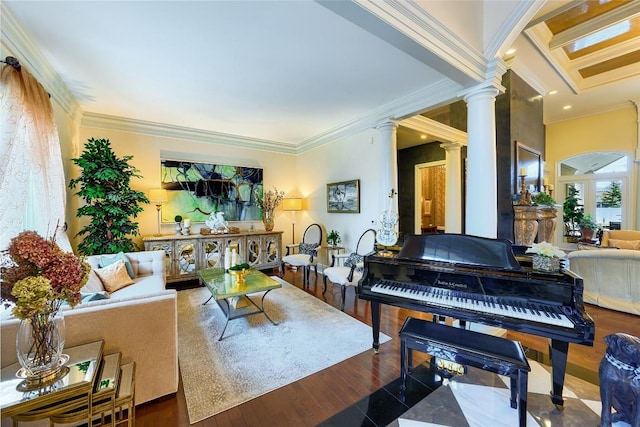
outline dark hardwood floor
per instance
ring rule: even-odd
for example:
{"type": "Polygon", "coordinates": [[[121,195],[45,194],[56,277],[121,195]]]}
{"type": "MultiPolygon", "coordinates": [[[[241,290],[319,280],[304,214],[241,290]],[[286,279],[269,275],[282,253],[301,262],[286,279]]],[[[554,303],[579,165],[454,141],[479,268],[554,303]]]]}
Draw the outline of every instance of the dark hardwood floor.
{"type": "MultiPolygon", "coordinates": [[[[376,391],[399,376],[399,342],[397,334],[407,316],[430,319],[430,315],[383,305],[382,312],[381,331],[395,339],[382,345],[378,354],[368,351],[294,383],[288,385],[193,425],[197,427],[228,426],[314,426],[376,391]]],[[[587,311],[596,323],[596,339],[593,347],[570,344],[569,357],[568,373],[575,373],[581,371],[592,374],[593,381],[597,381],[597,370],[606,348],[603,337],[611,333],[622,332],[640,336],[640,317],[587,305],[587,311]]],[[[190,426],[181,382],[175,396],[138,406],[136,410],[136,423],[137,427],[190,426]]],[[[322,275],[312,274],[307,292],[339,309],[341,300],[339,287],[329,288],[323,297],[322,275]]],[[[370,325],[370,303],[356,299],[354,289],[350,288],[347,292],[345,313],[370,325]]],[[[545,338],[510,332],[508,338],[520,340],[524,346],[546,354],[548,344],[545,338]]],[[[302,289],[302,272],[295,273],[287,270],[284,279],[302,289]]]]}

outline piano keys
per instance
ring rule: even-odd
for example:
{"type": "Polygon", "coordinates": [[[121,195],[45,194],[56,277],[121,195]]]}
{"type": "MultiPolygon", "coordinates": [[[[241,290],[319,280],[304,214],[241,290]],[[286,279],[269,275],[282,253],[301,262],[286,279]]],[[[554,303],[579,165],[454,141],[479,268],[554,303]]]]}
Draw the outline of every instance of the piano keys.
{"type": "Polygon", "coordinates": [[[567,270],[549,274],[536,272],[520,265],[513,253],[510,241],[452,234],[436,235],[411,235],[405,237],[405,242],[399,254],[395,258],[382,257],[372,254],[365,257],[363,275],[357,290],[359,298],[372,302],[373,348],[377,351],[379,344],[380,304],[387,304],[447,317],[550,338],[550,353],[552,364],[552,384],[551,399],[559,408],[563,405],[562,392],[569,343],[593,345],[595,330],[594,322],[585,311],[582,298],[583,288],[582,278],[567,270]]]}

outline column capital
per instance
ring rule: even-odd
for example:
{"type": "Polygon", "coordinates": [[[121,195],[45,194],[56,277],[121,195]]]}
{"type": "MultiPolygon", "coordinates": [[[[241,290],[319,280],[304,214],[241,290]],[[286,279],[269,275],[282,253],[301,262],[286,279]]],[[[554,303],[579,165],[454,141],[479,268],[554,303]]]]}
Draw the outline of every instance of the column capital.
{"type": "Polygon", "coordinates": [[[499,90],[493,87],[479,87],[481,88],[476,88],[464,95],[463,99],[467,104],[471,101],[481,99],[485,99],[489,98],[494,99],[500,92],[499,90]]]}
{"type": "Polygon", "coordinates": [[[462,96],[466,103],[467,101],[475,95],[483,94],[486,95],[495,91],[493,97],[505,92],[506,88],[502,84],[502,77],[507,70],[507,65],[505,61],[500,58],[493,58],[487,65],[487,70],[485,74],[485,81],[471,88],[463,93],[462,96]]]}
{"type": "Polygon", "coordinates": [[[374,128],[380,131],[385,130],[390,130],[397,129],[399,125],[398,121],[389,119],[383,122],[377,123],[379,124],[374,125],[374,128]]]}
{"type": "Polygon", "coordinates": [[[459,151],[465,144],[462,143],[457,141],[454,141],[450,142],[444,142],[440,144],[440,147],[446,150],[447,151],[459,151]]]}

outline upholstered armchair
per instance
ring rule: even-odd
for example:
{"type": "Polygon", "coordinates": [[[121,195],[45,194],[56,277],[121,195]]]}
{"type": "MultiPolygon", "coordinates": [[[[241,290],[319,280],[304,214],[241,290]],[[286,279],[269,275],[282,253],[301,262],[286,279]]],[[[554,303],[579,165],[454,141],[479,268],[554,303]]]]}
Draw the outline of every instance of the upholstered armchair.
{"type": "Polygon", "coordinates": [[[289,265],[296,268],[301,267],[303,271],[304,286],[308,284],[311,267],[314,267],[316,276],[317,277],[318,250],[322,241],[322,230],[319,224],[311,224],[305,231],[302,238],[302,242],[298,244],[286,245],[286,253],[281,262],[281,274],[284,274],[285,266],[289,265]]]}
{"type": "Polygon", "coordinates": [[[372,229],[367,229],[360,237],[356,247],[356,251],[350,254],[340,254],[332,256],[331,266],[324,269],[324,285],[323,296],[327,289],[327,279],[333,283],[341,286],[341,295],[342,297],[341,310],[344,310],[346,290],[347,286],[356,286],[358,282],[362,277],[364,265],[364,256],[374,251],[376,239],[376,232],[372,229]],[[336,265],[336,261],[343,259],[342,266],[336,265]]]}

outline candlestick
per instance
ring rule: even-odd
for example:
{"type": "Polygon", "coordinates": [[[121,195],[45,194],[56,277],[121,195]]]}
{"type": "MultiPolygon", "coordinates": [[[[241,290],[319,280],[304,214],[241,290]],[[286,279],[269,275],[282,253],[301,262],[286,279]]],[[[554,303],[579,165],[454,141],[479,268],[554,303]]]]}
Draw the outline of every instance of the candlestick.
{"type": "Polygon", "coordinates": [[[228,270],[231,265],[231,252],[229,248],[227,248],[225,249],[224,262],[224,266],[225,270],[228,270]]]}
{"type": "Polygon", "coordinates": [[[524,176],[528,175],[526,173],[526,169],[525,167],[521,167],[520,170],[520,175],[518,176],[524,176]]]}

